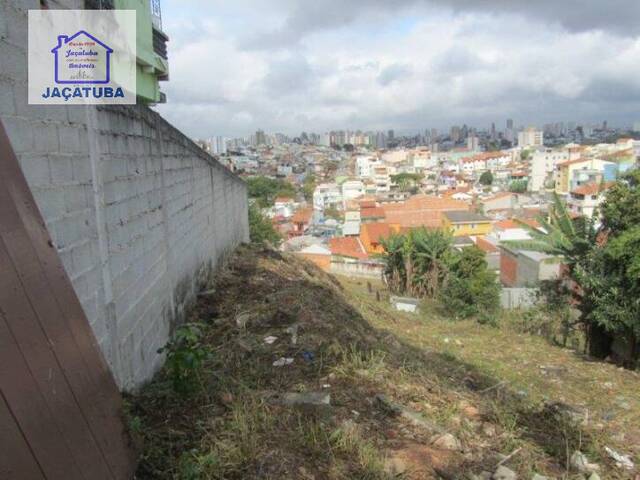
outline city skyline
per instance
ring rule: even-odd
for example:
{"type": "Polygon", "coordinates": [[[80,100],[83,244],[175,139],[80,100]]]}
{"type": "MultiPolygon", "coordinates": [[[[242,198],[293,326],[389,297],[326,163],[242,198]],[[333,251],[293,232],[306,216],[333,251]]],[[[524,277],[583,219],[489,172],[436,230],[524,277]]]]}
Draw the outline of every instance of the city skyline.
{"type": "Polygon", "coordinates": [[[533,125],[574,119],[595,124],[606,118],[612,126],[633,124],[640,99],[640,62],[639,9],[633,0],[602,4],[598,2],[567,2],[560,6],[547,0],[529,6],[522,2],[459,2],[454,9],[447,0],[386,2],[364,1],[341,4],[327,0],[311,4],[280,0],[268,2],[172,1],[163,2],[164,28],[170,37],[171,81],[166,84],[167,103],[157,109],[180,128],[196,138],[214,133],[233,137],[261,128],[290,134],[304,130],[320,131],[341,128],[402,131],[427,127],[443,128],[450,124],[487,125],[507,118],[522,119],[533,125]]]}

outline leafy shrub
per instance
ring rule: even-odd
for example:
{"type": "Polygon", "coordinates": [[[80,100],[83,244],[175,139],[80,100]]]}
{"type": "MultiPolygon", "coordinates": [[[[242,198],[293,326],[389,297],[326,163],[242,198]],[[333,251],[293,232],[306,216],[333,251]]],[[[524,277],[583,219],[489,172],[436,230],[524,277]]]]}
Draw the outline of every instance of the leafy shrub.
{"type": "Polygon", "coordinates": [[[166,367],[175,392],[184,395],[192,394],[202,386],[202,373],[205,361],[211,356],[210,348],[202,343],[203,332],[200,325],[189,323],[178,328],[173,337],[164,347],[160,349],[158,353],[167,352],[166,367]]]}
{"type": "Polygon", "coordinates": [[[451,261],[449,281],[441,293],[440,302],[446,313],[457,318],[463,318],[476,317],[482,323],[495,323],[495,315],[499,308],[499,298],[500,288],[495,273],[488,269],[484,254],[478,247],[469,247],[454,255],[451,261]]]}
{"type": "Polygon", "coordinates": [[[261,243],[268,242],[274,245],[278,245],[282,239],[279,233],[275,229],[273,225],[269,219],[263,215],[258,206],[254,204],[249,206],[249,218],[250,240],[254,243],[261,243]]]}

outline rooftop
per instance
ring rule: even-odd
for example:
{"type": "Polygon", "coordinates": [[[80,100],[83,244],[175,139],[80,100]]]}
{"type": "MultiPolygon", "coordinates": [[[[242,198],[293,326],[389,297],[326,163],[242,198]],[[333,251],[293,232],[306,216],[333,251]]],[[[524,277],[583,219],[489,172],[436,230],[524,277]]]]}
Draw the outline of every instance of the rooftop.
{"type": "Polygon", "coordinates": [[[604,184],[596,183],[590,183],[582,185],[572,190],[570,194],[581,195],[595,195],[613,186],[614,182],[608,182],[604,184]]]}
{"type": "Polygon", "coordinates": [[[482,215],[474,212],[464,211],[449,211],[444,213],[448,220],[449,220],[453,223],[465,223],[488,222],[492,221],[489,218],[482,215]]]}
{"type": "Polygon", "coordinates": [[[359,238],[349,236],[351,237],[338,237],[330,238],[328,245],[332,255],[342,256],[359,259],[366,259],[368,256],[359,238]]]}
{"type": "Polygon", "coordinates": [[[441,226],[442,212],[449,211],[468,211],[469,207],[467,203],[450,198],[443,198],[425,195],[417,195],[410,198],[404,202],[383,204],[382,207],[385,211],[387,222],[394,224],[398,224],[404,227],[418,227],[422,226],[436,228],[441,226]]]}

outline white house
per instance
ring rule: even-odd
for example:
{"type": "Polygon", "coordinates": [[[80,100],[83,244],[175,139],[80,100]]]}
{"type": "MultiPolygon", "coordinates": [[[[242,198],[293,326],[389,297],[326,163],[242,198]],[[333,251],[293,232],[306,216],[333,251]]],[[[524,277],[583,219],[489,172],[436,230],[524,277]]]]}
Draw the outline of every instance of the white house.
{"type": "Polygon", "coordinates": [[[326,208],[332,207],[336,208],[339,206],[341,207],[343,202],[341,190],[337,184],[333,183],[324,183],[317,186],[314,191],[313,198],[313,203],[314,209],[323,211],[326,208]]]}
{"type": "Polygon", "coordinates": [[[359,180],[348,180],[341,184],[343,201],[345,204],[350,200],[357,198],[365,194],[365,187],[363,182],[359,180]]]}

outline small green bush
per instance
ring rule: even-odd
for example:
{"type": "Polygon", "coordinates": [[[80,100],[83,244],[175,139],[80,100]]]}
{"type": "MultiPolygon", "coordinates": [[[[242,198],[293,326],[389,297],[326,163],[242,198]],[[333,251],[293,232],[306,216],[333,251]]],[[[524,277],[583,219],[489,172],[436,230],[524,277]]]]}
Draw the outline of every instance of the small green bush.
{"type": "Polygon", "coordinates": [[[202,387],[202,373],[205,361],[211,356],[210,348],[202,343],[203,332],[200,325],[190,323],[182,326],[177,329],[172,339],[162,348],[158,352],[167,354],[166,367],[172,383],[173,390],[177,393],[184,395],[192,394],[202,387]]]}
{"type": "Polygon", "coordinates": [[[263,243],[268,242],[276,246],[283,240],[280,235],[275,229],[273,225],[269,219],[263,215],[260,209],[257,205],[249,205],[249,219],[250,239],[252,243],[263,243]]]}

